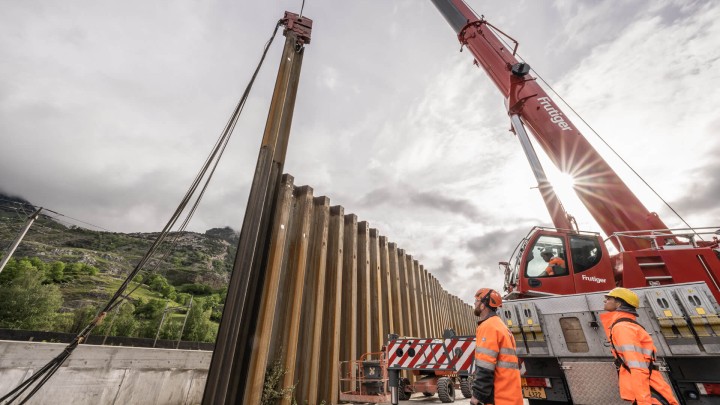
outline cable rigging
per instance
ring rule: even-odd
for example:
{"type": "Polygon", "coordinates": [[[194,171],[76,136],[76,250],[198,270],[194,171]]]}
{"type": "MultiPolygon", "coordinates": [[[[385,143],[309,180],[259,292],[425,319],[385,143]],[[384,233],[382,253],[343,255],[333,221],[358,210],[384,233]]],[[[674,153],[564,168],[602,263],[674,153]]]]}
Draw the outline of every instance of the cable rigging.
{"type": "MultiPolygon", "coordinates": [[[[633,174],[645,184],[652,193],[686,225],[688,229],[690,229],[702,240],[702,236],[697,233],[694,229],[648,182],[612,147],[574,108],[547,82],[543,78],[536,69],[533,68],[532,70],[540,81],[554,94],[579,118],[581,122],[587,126],[590,130],[626,167],[631,170],[633,174]]],[[[512,49],[503,36],[495,34],[499,38],[508,49],[512,49]]],[[[520,61],[525,62],[524,58],[518,53],[514,54],[520,61]]],[[[496,31],[493,27],[489,26],[489,29],[496,31]]]]}
{"type": "Polygon", "coordinates": [[[184,231],[195,212],[210,182],[228,143],[255,81],[278,30],[282,24],[282,20],[277,22],[270,38],[265,44],[261,58],[253,74],[240,99],[213,148],[185,195],[167,223],[148,250],[104,307],[100,310],[96,316],[65,348],[61,353],[0,399],[0,403],[7,405],[19,400],[19,404],[25,404],[55,373],[76,348],[85,341],[95,327],[102,322],[107,313],[111,311],[127,297],[126,290],[132,281],[149,261],[158,250],[190,203],[201,184],[205,180],[199,193],[190,207],[189,211],[181,224],[173,243],[177,243],[178,235],[184,231]]]}

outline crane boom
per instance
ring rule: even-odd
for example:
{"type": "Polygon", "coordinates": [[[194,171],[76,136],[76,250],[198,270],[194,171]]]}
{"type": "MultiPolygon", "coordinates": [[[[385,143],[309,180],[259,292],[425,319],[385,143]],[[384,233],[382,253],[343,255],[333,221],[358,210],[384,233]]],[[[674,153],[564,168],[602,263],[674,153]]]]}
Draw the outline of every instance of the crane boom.
{"type": "MultiPolygon", "coordinates": [[[[463,0],[431,0],[455,31],[462,45],[468,48],[475,58],[477,64],[483,68],[505,98],[510,115],[518,115],[533,134],[539,145],[558,169],[573,176],[575,182],[574,191],[607,236],[617,232],[637,231],[668,228],[655,213],[648,210],[593,147],[553,100],[528,73],[530,68],[516,58],[513,51],[506,46],[497,35],[498,30],[474,13],[463,0]]],[[[648,247],[647,242],[637,239],[623,242],[622,250],[636,250],[648,247]]],[[[551,212],[557,208],[548,206],[551,212]]]]}

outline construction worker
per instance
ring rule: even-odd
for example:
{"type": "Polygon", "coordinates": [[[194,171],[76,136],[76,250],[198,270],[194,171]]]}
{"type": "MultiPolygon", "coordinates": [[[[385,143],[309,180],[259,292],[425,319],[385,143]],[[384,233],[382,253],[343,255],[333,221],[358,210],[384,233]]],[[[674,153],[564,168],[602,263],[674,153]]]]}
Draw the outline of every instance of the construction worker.
{"type": "Polygon", "coordinates": [[[480,288],[475,295],[475,303],[474,314],[479,317],[476,333],[475,368],[475,378],[472,390],[471,404],[522,405],[523,401],[519,366],[514,337],[496,313],[498,307],[502,306],[502,298],[495,290],[487,288],[480,288]]]}
{"type": "Polygon", "coordinates": [[[563,259],[558,257],[554,257],[552,250],[546,248],[541,251],[541,256],[548,265],[544,272],[549,276],[561,275],[566,273],[566,265],[563,259]]]}
{"type": "Polygon", "coordinates": [[[678,405],[678,402],[671,388],[657,369],[654,364],[656,349],[650,336],[636,320],[638,314],[636,310],[639,306],[639,298],[632,290],[619,287],[610,291],[605,297],[604,310],[608,311],[600,315],[604,328],[609,340],[618,370],[619,386],[620,395],[622,399],[639,405],[660,404],[678,405]]]}

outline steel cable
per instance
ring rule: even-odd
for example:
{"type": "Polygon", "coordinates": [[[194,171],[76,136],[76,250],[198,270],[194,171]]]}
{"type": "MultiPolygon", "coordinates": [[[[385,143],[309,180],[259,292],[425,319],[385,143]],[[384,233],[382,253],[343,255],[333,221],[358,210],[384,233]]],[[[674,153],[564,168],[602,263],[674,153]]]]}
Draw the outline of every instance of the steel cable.
{"type": "Polygon", "coordinates": [[[105,306],[97,315],[73,340],[60,354],[0,399],[0,403],[5,405],[10,404],[17,400],[32,386],[32,390],[21,400],[20,404],[26,403],[54,374],[80,343],[84,342],[94,328],[102,321],[106,314],[125,298],[124,292],[132,281],[156,252],[187,207],[200,184],[203,178],[206,178],[204,185],[181,226],[183,231],[195,212],[224,152],[234,128],[248,98],[251,90],[279,28],[282,24],[282,20],[277,22],[271,37],[265,44],[261,58],[248,84],[224,129],[187,192],[163,229],[145,254],[105,306]]]}
{"type": "MultiPolygon", "coordinates": [[[[690,229],[702,240],[705,240],[694,229],[648,182],[596,131],[549,83],[547,83],[534,67],[532,70],[537,76],[540,81],[577,116],[604,145],[641,181],[645,184],[652,193],[669,209],[690,229]]],[[[510,46],[503,37],[495,33],[496,37],[501,41],[510,49],[510,46]]],[[[516,55],[519,61],[525,62],[518,52],[516,55]]],[[[488,27],[493,31],[495,31],[492,27],[488,27]]]]}

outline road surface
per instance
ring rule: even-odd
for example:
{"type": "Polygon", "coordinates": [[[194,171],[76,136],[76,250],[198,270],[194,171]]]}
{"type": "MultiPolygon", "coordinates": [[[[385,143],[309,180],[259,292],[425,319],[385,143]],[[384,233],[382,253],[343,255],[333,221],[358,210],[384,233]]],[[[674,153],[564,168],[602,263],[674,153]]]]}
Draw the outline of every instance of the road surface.
{"type": "MultiPolygon", "coordinates": [[[[416,394],[413,394],[410,400],[406,401],[400,401],[400,405],[409,404],[415,405],[418,404],[442,404],[439,398],[435,395],[431,397],[426,397],[420,393],[416,394]]],[[[457,389],[456,395],[456,399],[453,404],[463,405],[470,404],[470,399],[464,398],[457,389]]],[[[527,399],[523,403],[528,404],[527,399]]]]}

